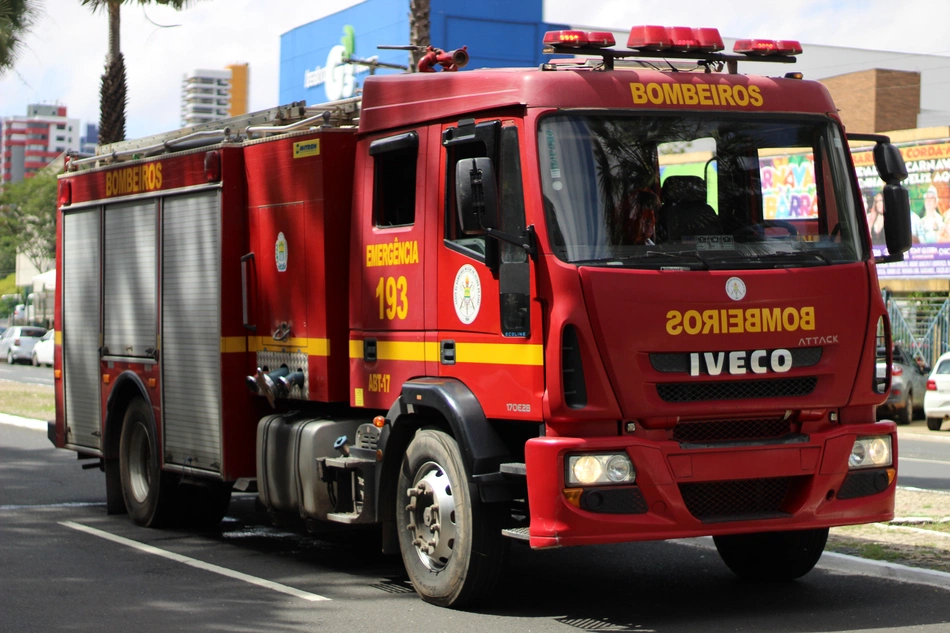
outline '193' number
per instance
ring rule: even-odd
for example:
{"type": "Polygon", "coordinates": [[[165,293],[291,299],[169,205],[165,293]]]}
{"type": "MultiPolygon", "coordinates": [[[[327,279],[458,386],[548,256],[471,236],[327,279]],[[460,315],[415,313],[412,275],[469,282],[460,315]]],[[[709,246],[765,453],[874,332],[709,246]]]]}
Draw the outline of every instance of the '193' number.
{"type": "Polygon", "coordinates": [[[407,290],[407,280],[403,275],[396,278],[389,277],[380,279],[376,289],[376,296],[379,302],[379,320],[405,319],[408,311],[407,290]]]}

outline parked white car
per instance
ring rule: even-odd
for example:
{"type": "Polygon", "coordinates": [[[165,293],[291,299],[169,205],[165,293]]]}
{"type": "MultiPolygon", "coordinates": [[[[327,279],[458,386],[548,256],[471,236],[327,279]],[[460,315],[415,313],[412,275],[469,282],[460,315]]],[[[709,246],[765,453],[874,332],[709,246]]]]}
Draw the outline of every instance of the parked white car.
{"type": "Polygon", "coordinates": [[[41,365],[52,366],[54,358],[54,330],[51,329],[34,345],[31,358],[33,366],[37,366],[41,365]]]}
{"type": "Polygon", "coordinates": [[[939,357],[928,380],[924,401],[924,410],[928,428],[934,431],[939,431],[944,421],[950,417],[950,351],[939,357]]]}
{"type": "Polygon", "coordinates": [[[46,333],[46,328],[26,326],[12,326],[5,330],[0,338],[0,358],[11,364],[20,361],[30,360],[35,343],[46,333]]]}

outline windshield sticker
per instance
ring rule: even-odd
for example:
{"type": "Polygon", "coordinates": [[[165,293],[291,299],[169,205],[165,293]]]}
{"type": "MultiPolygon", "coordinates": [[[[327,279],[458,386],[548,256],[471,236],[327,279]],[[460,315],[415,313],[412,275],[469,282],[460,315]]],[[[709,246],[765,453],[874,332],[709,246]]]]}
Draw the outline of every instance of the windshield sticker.
{"type": "Polygon", "coordinates": [[[756,107],[763,107],[764,101],[759,87],[754,85],[750,86],[721,84],[656,83],[652,82],[645,84],[633,81],[630,85],[634,104],[673,105],[686,105],[756,107]]]}
{"type": "Polygon", "coordinates": [[[560,181],[561,173],[557,156],[556,143],[553,129],[548,128],[545,132],[549,163],[550,176],[553,181],[552,186],[555,190],[561,190],[563,185],[560,181]]]}
{"type": "Polygon", "coordinates": [[[481,295],[480,281],[477,272],[473,266],[466,264],[459,269],[454,282],[453,297],[456,314],[462,323],[467,325],[472,323],[476,318],[480,309],[481,295]]]}
{"type": "Polygon", "coordinates": [[[812,305],[802,307],[729,309],[689,310],[684,313],[677,310],[669,310],[666,315],[666,331],[671,335],[676,336],[684,333],[688,335],[709,334],[739,334],[743,333],[813,331],[816,327],[815,309],[812,305]]]}

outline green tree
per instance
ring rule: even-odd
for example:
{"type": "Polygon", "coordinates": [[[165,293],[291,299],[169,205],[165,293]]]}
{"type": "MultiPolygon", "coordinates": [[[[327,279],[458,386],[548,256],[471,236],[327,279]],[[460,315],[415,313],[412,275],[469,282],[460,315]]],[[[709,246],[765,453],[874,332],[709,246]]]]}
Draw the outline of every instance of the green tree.
{"type": "Polygon", "coordinates": [[[109,46],[105,64],[105,71],[101,79],[100,94],[99,144],[107,144],[125,140],[125,130],[127,95],[127,86],[124,60],[120,47],[120,8],[122,4],[136,4],[143,5],[156,4],[170,6],[178,11],[193,4],[192,0],[80,0],[81,5],[90,7],[93,12],[103,10],[107,12],[109,24],[109,46]]]}
{"type": "Polygon", "coordinates": [[[5,186],[0,196],[0,250],[23,253],[38,270],[45,271],[55,259],[57,176],[49,171],[43,171],[30,178],[5,186]]]}
{"type": "Polygon", "coordinates": [[[23,46],[23,39],[35,23],[39,12],[38,2],[34,0],[0,0],[0,77],[12,69],[23,46]]]}

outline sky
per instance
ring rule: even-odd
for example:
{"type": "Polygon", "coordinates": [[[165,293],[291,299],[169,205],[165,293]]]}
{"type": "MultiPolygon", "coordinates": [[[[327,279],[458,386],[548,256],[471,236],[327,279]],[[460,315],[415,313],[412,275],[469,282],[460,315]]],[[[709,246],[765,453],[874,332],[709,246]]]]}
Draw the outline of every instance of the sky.
{"type": "MultiPolygon", "coordinates": [[[[127,136],[132,139],[178,128],[181,83],[183,74],[197,68],[219,69],[234,62],[250,64],[250,110],[260,110],[278,105],[278,76],[280,36],[291,29],[357,3],[360,0],[201,0],[180,13],[160,6],[125,5],[122,9],[121,47],[125,57],[128,84],[127,136]]],[[[950,3],[936,0],[733,0],[716,4],[703,0],[648,1],[632,0],[545,0],[545,21],[618,30],[637,24],[651,24],[717,27],[723,36],[798,40],[805,44],[817,44],[927,54],[950,55],[950,3]]],[[[105,13],[94,14],[77,0],[40,0],[42,13],[13,71],[0,78],[0,116],[25,115],[27,104],[40,103],[67,105],[69,117],[80,119],[81,125],[98,122],[98,91],[107,45],[107,21],[105,13]]]]}

